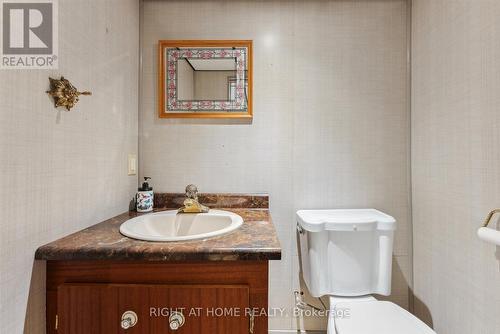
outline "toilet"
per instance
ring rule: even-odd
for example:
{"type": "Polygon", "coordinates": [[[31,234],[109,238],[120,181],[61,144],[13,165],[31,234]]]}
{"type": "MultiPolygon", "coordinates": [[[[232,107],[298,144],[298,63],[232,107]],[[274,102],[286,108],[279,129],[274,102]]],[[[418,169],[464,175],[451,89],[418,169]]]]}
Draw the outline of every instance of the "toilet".
{"type": "Polygon", "coordinates": [[[315,297],[329,296],[330,306],[328,322],[328,334],[436,334],[433,330],[409,312],[393,303],[386,301],[378,301],[372,294],[389,296],[391,291],[392,256],[394,233],[397,224],[394,218],[380,211],[373,209],[341,209],[337,210],[298,210],[296,215],[301,254],[302,275],[311,295],[315,297]]]}

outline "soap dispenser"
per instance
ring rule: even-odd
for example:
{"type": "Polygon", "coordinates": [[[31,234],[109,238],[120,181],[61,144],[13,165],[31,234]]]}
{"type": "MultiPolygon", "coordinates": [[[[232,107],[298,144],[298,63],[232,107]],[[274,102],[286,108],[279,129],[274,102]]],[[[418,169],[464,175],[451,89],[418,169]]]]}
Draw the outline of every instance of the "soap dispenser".
{"type": "Polygon", "coordinates": [[[153,207],[154,199],[153,189],[148,182],[151,178],[149,177],[144,177],[144,181],[141,187],[139,187],[136,197],[136,208],[137,212],[149,212],[153,211],[153,207]]]}

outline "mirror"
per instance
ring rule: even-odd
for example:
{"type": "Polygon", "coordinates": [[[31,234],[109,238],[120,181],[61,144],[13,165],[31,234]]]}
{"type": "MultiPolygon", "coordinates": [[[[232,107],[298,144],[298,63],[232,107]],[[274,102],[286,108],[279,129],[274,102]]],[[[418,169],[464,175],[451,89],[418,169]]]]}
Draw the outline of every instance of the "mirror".
{"type": "Polygon", "coordinates": [[[163,118],[180,117],[232,117],[252,117],[252,41],[200,41],[159,41],[159,116],[163,118]]]}

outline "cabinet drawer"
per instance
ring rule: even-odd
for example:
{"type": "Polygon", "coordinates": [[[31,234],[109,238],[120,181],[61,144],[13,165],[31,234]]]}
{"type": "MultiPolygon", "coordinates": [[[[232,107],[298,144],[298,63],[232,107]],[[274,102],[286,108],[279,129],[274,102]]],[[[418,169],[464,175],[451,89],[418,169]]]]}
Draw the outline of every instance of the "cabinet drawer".
{"type": "Polygon", "coordinates": [[[139,333],[162,334],[167,333],[192,334],[196,333],[205,334],[249,334],[250,320],[249,311],[250,307],[249,294],[249,287],[245,285],[169,285],[113,284],[90,284],[66,283],[59,286],[57,294],[58,333],[78,334],[115,333],[139,333]],[[122,323],[123,314],[128,311],[132,311],[137,316],[137,320],[133,326],[126,329],[127,325],[122,323]],[[171,326],[172,321],[176,322],[171,326]]]}

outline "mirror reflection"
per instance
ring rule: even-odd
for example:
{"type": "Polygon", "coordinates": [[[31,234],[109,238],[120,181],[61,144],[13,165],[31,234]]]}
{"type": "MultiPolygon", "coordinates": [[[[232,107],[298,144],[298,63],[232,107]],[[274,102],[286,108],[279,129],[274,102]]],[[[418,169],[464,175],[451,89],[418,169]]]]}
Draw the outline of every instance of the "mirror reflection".
{"type": "Polygon", "coordinates": [[[236,97],[236,58],[222,59],[202,59],[184,58],[178,60],[178,96],[179,100],[234,100],[236,97]]]}

